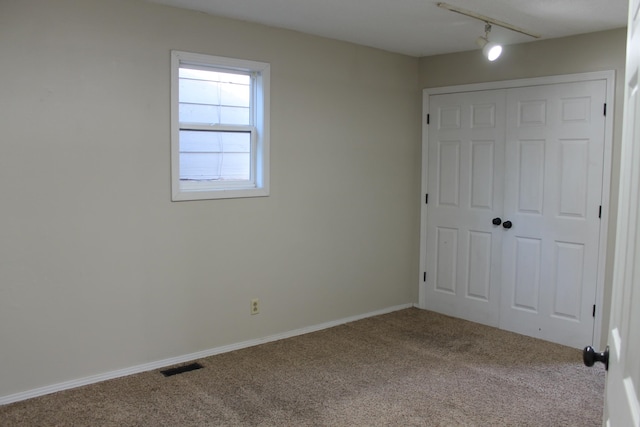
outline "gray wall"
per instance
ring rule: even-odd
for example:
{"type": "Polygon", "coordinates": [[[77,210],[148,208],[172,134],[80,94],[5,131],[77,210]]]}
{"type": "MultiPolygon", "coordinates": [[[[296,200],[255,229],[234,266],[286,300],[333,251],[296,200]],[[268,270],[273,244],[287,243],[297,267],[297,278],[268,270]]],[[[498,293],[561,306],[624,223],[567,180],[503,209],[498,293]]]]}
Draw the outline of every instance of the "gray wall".
{"type": "Polygon", "coordinates": [[[131,0],[11,0],[0,2],[0,73],[4,83],[0,87],[0,198],[0,396],[205,350],[417,301],[420,180],[420,96],[417,59],[350,44],[131,0]],[[270,62],[272,67],[271,140],[271,197],[263,198],[171,203],[170,198],[170,49],[270,62]],[[251,317],[248,304],[254,296],[261,299],[261,314],[251,317]]]}
{"type": "Polygon", "coordinates": [[[605,278],[602,336],[604,341],[608,334],[608,327],[616,222],[620,156],[626,46],[626,29],[613,30],[557,39],[546,40],[510,46],[506,46],[500,59],[492,63],[485,60],[479,51],[472,51],[421,58],[420,63],[420,86],[427,88],[516,79],[607,70],[616,70],[616,83],[612,156],[612,170],[610,196],[610,206],[603,206],[603,209],[609,209],[608,247],[605,278]]]}

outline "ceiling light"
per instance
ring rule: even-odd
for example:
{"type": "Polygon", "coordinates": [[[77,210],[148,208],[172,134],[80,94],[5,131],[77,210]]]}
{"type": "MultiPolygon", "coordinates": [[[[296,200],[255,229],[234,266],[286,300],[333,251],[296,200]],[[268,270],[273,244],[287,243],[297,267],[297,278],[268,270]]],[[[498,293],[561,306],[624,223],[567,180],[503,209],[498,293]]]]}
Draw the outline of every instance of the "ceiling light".
{"type": "Polygon", "coordinates": [[[541,38],[541,35],[527,31],[521,28],[497,19],[468,10],[442,2],[438,2],[437,6],[441,8],[485,22],[485,35],[478,38],[476,42],[490,62],[495,60],[502,54],[502,46],[489,41],[488,36],[491,29],[491,24],[516,32],[535,38],[541,38]]]}
{"type": "Polygon", "coordinates": [[[497,59],[501,55],[502,51],[502,46],[493,42],[490,42],[488,38],[489,33],[491,30],[491,26],[489,23],[485,23],[485,35],[477,38],[476,42],[478,46],[482,49],[484,55],[489,61],[493,61],[497,59]]]}

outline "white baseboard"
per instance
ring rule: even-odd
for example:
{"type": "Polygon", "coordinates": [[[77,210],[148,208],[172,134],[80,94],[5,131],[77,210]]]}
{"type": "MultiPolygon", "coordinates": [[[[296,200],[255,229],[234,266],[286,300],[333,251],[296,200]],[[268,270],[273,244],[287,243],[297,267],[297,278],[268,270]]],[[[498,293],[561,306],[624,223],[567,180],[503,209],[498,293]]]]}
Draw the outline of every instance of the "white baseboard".
{"type": "Polygon", "coordinates": [[[284,339],[334,327],[343,324],[416,306],[416,304],[404,304],[372,312],[294,330],[265,337],[214,348],[177,357],[170,358],[95,375],[38,388],[22,392],[0,397],[0,406],[40,396],[104,381],[165,367],[211,356],[284,339]]]}

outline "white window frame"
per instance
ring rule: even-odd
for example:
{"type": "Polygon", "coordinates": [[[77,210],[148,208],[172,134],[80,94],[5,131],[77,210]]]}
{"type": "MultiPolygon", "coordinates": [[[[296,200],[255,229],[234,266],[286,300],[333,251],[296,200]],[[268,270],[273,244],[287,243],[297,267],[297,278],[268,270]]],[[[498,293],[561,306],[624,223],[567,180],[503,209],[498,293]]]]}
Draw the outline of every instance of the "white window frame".
{"type": "Polygon", "coordinates": [[[171,51],[171,159],[172,201],[178,201],[254,197],[269,196],[269,140],[270,64],[261,62],[178,51],[171,51]],[[179,120],[179,69],[181,65],[195,66],[200,68],[248,74],[252,76],[252,124],[242,126],[190,124],[186,125],[185,129],[209,131],[226,131],[251,132],[251,178],[249,182],[180,182],[180,136],[181,124],[179,120]]]}

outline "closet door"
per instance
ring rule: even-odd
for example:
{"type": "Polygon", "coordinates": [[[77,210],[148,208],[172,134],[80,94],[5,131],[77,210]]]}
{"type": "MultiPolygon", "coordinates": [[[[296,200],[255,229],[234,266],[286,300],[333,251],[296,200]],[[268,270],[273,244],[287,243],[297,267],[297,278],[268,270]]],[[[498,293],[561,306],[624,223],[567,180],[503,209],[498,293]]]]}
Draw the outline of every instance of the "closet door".
{"type": "Polygon", "coordinates": [[[596,293],[603,169],[605,80],[509,89],[507,93],[507,116],[505,158],[504,221],[510,221],[511,228],[505,229],[502,238],[503,245],[500,328],[580,348],[592,340],[594,320],[593,313],[596,293]]]}
{"type": "Polygon", "coordinates": [[[431,96],[429,103],[430,117],[428,155],[428,202],[426,226],[426,257],[427,273],[425,303],[427,309],[494,326],[498,326],[500,307],[501,241],[503,233],[502,227],[492,222],[502,214],[504,172],[503,167],[505,116],[505,92],[501,90],[485,91],[431,96]]]}

